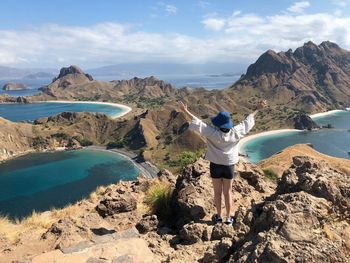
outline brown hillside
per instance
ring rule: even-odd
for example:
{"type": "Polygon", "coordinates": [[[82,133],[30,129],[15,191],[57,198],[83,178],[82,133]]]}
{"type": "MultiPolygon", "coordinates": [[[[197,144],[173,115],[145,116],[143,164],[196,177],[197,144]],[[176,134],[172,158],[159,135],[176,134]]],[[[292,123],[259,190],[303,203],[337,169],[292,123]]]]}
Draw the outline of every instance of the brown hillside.
{"type": "Polygon", "coordinates": [[[322,160],[327,162],[329,166],[350,176],[350,161],[345,159],[333,157],[323,154],[315,150],[311,146],[304,144],[297,144],[286,148],[280,152],[266,159],[259,162],[258,166],[263,169],[269,169],[274,171],[280,176],[282,175],[283,171],[290,167],[293,161],[293,158],[297,156],[307,156],[318,160],[322,160]]]}

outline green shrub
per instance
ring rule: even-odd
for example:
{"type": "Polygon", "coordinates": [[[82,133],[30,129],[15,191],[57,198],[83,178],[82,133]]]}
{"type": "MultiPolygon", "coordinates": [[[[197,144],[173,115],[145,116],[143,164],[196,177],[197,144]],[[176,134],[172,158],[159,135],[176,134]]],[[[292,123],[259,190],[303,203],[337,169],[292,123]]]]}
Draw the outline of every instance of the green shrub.
{"type": "Polygon", "coordinates": [[[150,187],[146,194],[145,199],[145,203],[148,207],[152,213],[156,214],[159,218],[168,218],[171,214],[171,204],[172,190],[169,184],[164,182],[157,182],[150,187]]]}
{"type": "Polygon", "coordinates": [[[93,142],[87,139],[83,138],[82,137],[78,135],[79,136],[74,136],[73,139],[77,140],[80,144],[82,146],[88,146],[93,145],[93,142]]]}
{"type": "Polygon", "coordinates": [[[110,142],[107,144],[107,148],[123,148],[125,144],[123,140],[121,139],[117,139],[114,141],[110,142]]]}
{"type": "Polygon", "coordinates": [[[205,149],[201,149],[195,152],[189,151],[184,151],[180,154],[178,156],[176,160],[171,160],[167,161],[168,165],[171,167],[178,167],[182,169],[184,167],[197,161],[197,159],[203,155],[205,151],[205,149]]]}
{"type": "Polygon", "coordinates": [[[169,135],[166,136],[165,139],[164,143],[167,145],[171,144],[173,140],[173,136],[169,134],[169,135]]]}
{"type": "Polygon", "coordinates": [[[263,169],[263,171],[266,177],[272,181],[275,181],[273,182],[277,181],[278,177],[278,176],[273,170],[269,169],[263,169]]]}
{"type": "Polygon", "coordinates": [[[65,140],[69,138],[69,137],[66,133],[60,132],[58,133],[52,134],[51,136],[52,138],[63,139],[65,140]]]}
{"type": "Polygon", "coordinates": [[[32,146],[35,148],[39,148],[47,145],[47,143],[46,139],[41,136],[39,136],[34,138],[33,137],[32,146]]]}

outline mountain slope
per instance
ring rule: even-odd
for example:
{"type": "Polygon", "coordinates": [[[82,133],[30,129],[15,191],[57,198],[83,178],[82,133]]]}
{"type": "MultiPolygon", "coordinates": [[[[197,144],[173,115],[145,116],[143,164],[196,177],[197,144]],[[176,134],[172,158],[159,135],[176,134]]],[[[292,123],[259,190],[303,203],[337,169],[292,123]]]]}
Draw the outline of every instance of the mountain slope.
{"type": "Polygon", "coordinates": [[[271,50],[269,50],[260,56],[256,62],[248,67],[246,74],[241,77],[241,79],[230,88],[244,94],[254,94],[259,95],[277,103],[283,104],[289,107],[296,107],[311,112],[322,111],[334,108],[342,108],[350,105],[350,52],[340,48],[337,44],[326,41],[322,43],[318,46],[310,41],[298,48],[294,52],[290,51],[277,53],[271,50]]]}

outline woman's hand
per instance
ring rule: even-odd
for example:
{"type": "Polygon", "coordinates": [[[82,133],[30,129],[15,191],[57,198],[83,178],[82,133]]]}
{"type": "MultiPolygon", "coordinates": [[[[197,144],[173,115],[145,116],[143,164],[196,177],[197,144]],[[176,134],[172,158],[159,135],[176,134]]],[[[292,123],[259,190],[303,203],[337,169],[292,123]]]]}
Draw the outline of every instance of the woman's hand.
{"type": "Polygon", "coordinates": [[[268,104],[266,100],[261,100],[258,104],[256,109],[259,110],[263,109],[269,106],[268,105],[268,104]]]}
{"type": "Polygon", "coordinates": [[[186,115],[192,118],[198,118],[196,117],[190,112],[189,111],[187,107],[187,104],[183,103],[184,102],[179,101],[179,104],[178,102],[180,110],[184,112],[185,114],[186,115]]]}
{"type": "Polygon", "coordinates": [[[185,104],[181,101],[179,101],[179,107],[181,111],[185,112],[189,111],[187,109],[187,104],[185,104]]]}
{"type": "Polygon", "coordinates": [[[267,107],[268,107],[268,104],[266,100],[261,100],[257,105],[256,110],[252,113],[254,117],[257,113],[258,113],[258,111],[267,107]]]}

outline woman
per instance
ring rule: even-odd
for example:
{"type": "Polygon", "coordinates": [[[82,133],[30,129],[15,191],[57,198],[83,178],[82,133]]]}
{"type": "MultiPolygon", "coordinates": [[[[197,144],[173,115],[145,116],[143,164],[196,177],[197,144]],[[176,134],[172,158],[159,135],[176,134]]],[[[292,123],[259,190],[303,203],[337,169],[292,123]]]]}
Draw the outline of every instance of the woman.
{"type": "Polygon", "coordinates": [[[222,194],[224,195],[226,211],[226,224],[232,224],[234,219],[231,215],[231,191],[233,178],[235,177],[234,170],[234,165],[239,161],[238,148],[238,142],[251,130],[255,123],[254,118],[259,110],[267,107],[267,103],[264,99],[257,106],[256,110],[247,116],[245,120],[235,126],[234,126],[229,113],[227,112],[219,112],[218,115],[211,119],[213,126],[208,125],[194,115],[188,110],[186,105],[181,102],[179,104],[180,109],[186,114],[192,118],[192,121],[189,128],[197,132],[207,138],[207,149],[205,159],[210,160],[210,173],[212,180],[214,191],[214,201],[217,212],[213,217],[214,223],[222,222],[221,211],[221,202],[222,194]]]}

